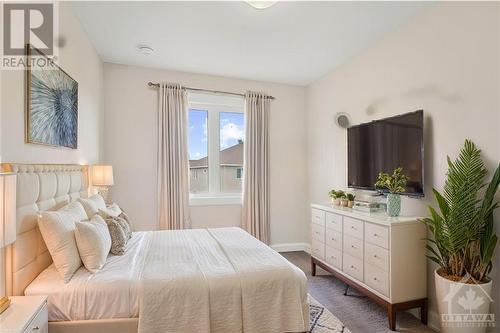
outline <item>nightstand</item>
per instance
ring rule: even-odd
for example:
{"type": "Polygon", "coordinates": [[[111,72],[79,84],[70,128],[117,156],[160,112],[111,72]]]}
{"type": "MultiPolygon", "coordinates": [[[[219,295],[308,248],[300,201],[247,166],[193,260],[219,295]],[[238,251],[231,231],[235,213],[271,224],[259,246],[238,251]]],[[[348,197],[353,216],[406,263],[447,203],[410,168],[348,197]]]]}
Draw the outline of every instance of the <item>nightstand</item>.
{"type": "Polygon", "coordinates": [[[11,299],[11,305],[0,316],[0,333],[48,333],[48,321],[47,298],[46,296],[14,296],[9,298],[11,299]]]}

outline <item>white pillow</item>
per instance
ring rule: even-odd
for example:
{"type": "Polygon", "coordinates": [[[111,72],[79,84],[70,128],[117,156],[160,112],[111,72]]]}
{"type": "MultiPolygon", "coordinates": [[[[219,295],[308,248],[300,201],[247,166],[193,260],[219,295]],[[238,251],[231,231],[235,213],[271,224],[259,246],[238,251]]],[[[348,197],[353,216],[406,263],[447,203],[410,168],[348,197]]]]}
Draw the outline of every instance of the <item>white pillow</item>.
{"type": "Polygon", "coordinates": [[[85,267],[92,273],[94,273],[101,269],[104,265],[111,248],[111,239],[106,222],[98,215],[96,215],[89,221],[76,222],[75,237],[81,259],[85,267]]]}
{"type": "Polygon", "coordinates": [[[75,223],[86,219],[86,214],[82,205],[77,202],[73,202],[56,211],[45,211],[39,213],[38,223],[39,229],[50,253],[57,271],[66,283],[70,280],[74,273],[82,264],[76,243],[74,233],[75,223]]]}
{"type": "Polygon", "coordinates": [[[114,217],[118,217],[121,213],[122,215],[122,211],[119,206],[115,203],[114,203],[108,207],[103,208],[99,208],[99,213],[103,218],[107,218],[109,216],[114,217]]]}
{"type": "Polygon", "coordinates": [[[102,196],[98,194],[96,194],[88,198],[79,198],[78,201],[82,204],[84,208],[88,218],[86,219],[90,219],[95,215],[99,213],[99,209],[105,209],[106,205],[104,200],[102,196]]]}

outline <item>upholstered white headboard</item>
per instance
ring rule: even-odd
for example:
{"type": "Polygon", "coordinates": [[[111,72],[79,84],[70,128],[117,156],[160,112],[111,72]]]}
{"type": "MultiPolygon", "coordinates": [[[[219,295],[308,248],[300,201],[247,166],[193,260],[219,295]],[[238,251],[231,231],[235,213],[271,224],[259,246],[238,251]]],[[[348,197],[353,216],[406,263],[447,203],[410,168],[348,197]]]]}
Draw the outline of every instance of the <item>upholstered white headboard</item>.
{"type": "Polygon", "coordinates": [[[12,172],[17,174],[17,239],[7,250],[6,267],[7,295],[23,295],[26,287],[46,268],[51,264],[52,260],[37,226],[37,212],[43,210],[49,210],[61,207],[65,204],[75,200],[80,197],[88,197],[89,185],[89,179],[88,166],[78,165],[22,164],[15,164],[5,163],[1,165],[4,172],[12,172]]]}

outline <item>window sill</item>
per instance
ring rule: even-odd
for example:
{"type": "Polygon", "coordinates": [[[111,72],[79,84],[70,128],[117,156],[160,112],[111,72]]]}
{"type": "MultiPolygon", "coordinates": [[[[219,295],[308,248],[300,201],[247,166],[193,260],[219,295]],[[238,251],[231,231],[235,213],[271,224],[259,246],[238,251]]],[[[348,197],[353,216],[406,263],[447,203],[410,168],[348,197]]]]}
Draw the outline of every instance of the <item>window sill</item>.
{"type": "Polygon", "coordinates": [[[242,195],[226,196],[207,196],[197,195],[195,196],[191,196],[190,199],[189,206],[212,206],[233,205],[242,205],[242,195]]]}

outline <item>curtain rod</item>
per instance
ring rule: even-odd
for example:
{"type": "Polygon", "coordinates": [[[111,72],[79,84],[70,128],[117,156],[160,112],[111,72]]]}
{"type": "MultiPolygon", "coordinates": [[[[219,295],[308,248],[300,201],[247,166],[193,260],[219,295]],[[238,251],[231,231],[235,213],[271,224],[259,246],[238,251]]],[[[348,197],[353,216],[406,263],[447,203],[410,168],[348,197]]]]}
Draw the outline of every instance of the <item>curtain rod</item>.
{"type": "MultiPolygon", "coordinates": [[[[206,89],[196,88],[185,87],[183,88],[189,91],[200,92],[207,92],[219,94],[231,95],[245,97],[245,94],[231,92],[215,90],[206,89]]],[[[158,83],[148,82],[148,86],[153,87],[158,87],[161,85],[158,83]]],[[[274,100],[275,98],[276,97],[270,96],[268,96],[268,98],[274,100]]]]}

